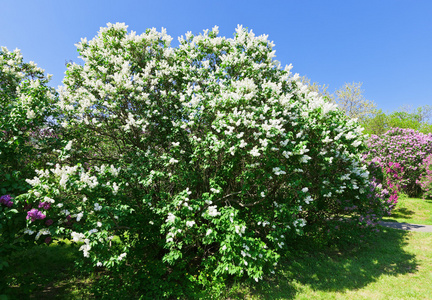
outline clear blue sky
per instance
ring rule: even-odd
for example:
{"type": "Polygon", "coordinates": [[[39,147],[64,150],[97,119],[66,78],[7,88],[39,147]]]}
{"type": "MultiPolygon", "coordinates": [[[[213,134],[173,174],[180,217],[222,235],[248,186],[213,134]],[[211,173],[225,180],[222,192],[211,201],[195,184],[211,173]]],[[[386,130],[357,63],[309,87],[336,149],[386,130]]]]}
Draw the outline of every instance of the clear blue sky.
{"type": "Polygon", "coordinates": [[[352,0],[326,1],[321,0],[247,1],[206,1],[124,0],[120,1],[74,0],[26,0],[0,0],[0,45],[11,49],[20,48],[26,61],[32,60],[49,73],[54,75],[51,83],[55,88],[62,83],[66,60],[78,61],[75,45],[82,37],[93,38],[106,23],[125,22],[130,29],[142,34],[146,28],[154,27],[159,30],[164,26],[174,39],[172,45],[177,46],[177,37],[189,31],[197,33],[218,24],[221,36],[232,37],[238,23],[253,30],[257,34],[268,34],[275,44],[276,58],[284,65],[292,63],[294,67],[292,71],[308,77],[313,81],[328,85],[330,93],[343,86],[345,82],[363,82],[364,97],[373,101],[386,112],[396,110],[403,105],[421,106],[427,104],[432,105],[432,0],[368,0],[356,1],[352,0]]]}

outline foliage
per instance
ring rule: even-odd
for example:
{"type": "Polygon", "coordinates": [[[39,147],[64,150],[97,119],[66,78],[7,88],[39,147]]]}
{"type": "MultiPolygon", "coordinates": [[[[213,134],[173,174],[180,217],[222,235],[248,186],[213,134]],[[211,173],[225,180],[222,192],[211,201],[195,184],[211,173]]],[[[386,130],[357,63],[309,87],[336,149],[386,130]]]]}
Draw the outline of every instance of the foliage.
{"type": "Polygon", "coordinates": [[[64,129],[61,150],[55,150],[54,166],[37,170],[37,176],[27,181],[33,189],[15,199],[26,221],[25,234],[39,243],[50,243],[52,238],[68,238],[79,244],[83,255],[80,262],[82,270],[107,269],[106,281],[113,291],[127,285],[129,291],[154,297],[193,296],[204,285],[220,285],[228,279],[246,276],[257,281],[272,272],[293,238],[309,227],[327,231],[330,221],[350,216],[351,226],[372,227],[388,208],[386,201],[378,197],[376,189],[370,190],[369,173],[360,153],[366,150],[360,124],[345,117],[336,107],[302,84],[298,75],[291,76],[290,66],[283,70],[274,58],[273,43],[239,26],[233,39],[219,38],[217,27],[196,36],[188,32],[177,48],[170,48],[171,36],[151,28],[143,34],[128,33],[125,24],[107,24],[92,41],[83,40],[77,46],[85,65],[69,64],[58,104],[59,121],[64,129]]]}
{"type": "MultiPolygon", "coordinates": [[[[432,266],[429,262],[432,258],[432,234],[411,232],[385,228],[373,237],[365,236],[361,237],[349,247],[342,248],[337,244],[322,249],[312,240],[306,240],[305,243],[293,245],[280,261],[276,274],[267,276],[257,284],[253,282],[238,281],[229,287],[202,295],[202,299],[291,299],[295,298],[306,299],[316,298],[321,299],[355,299],[362,298],[376,299],[397,297],[401,299],[432,297],[430,289],[432,266]],[[397,275],[398,281],[394,280],[397,275]]],[[[92,275],[82,276],[79,268],[74,267],[73,260],[77,255],[77,250],[69,246],[52,244],[48,247],[43,245],[31,249],[14,252],[12,258],[13,266],[6,275],[9,287],[6,291],[10,299],[25,299],[29,298],[42,299],[58,298],[67,299],[85,299],[94,298],[105,292],[106,298],[126,299],[137,298],[125,291],[121,294],[114,292],[114,296],[106,295],[111,286],[102,286],[103,282],[98,280],[105,272],[99,268],[92,275]],[[95,293],[96,285],[101,285],[97,288],[100,294],[95,293]]],[[[417,213],[424,214],[430,220],[431,216],[425,212],[432,210],[432,201],[418,199],[402,199],[402,201],[413,200],[408,209],[414,211],[410,222],[418,225],[417,213]],[[418,211],[419,206],[428,204],[418,211]]],[[[395,211],[400,211],[399,203],[395,211]]],[[[399,222],[408,220],[398,218],[399,222]]]]}
{"type": "Polygon", "coordinates": [[[421,175],[420,176],[417,183],[419,184],[423,192],[423,196],[429,199],[432,199],[432,153],[425,158],[420,166],[421,175]]]}
{"type": "Polygon", "coordinates": [[[19,232],[25,225],[23,205],[15,202],[14,197],[27,191],[31,186],[24,180],[35,175],[34,169],[43,167],[56,143],[53,133],[54,125],[49,123],[48,118],[55,116],[54,106],[55,98],[55,91],[47,85],[50,76],[45,76],[42,69],[38,68],[33,62],[25,63],[19,49],[11,52],[3,46],[0,50],[0,192],[1,199],[0,210],[0,270],[7,267],[9,263],[6,258],[8,254],[15,250],[24,242],[19,232]]]}
{"type": "Polygon", "coordinates": [[[0,51],[0,171],[1,175],[0,182],[0,193],[17,195],[26,191],[29,187],[24,180],[35,176],[34,169],[43,166],[46,161],[46,153],[52,151],[55,140],[52,130],[55,126],[49,122],[47,118],[55,116],[54,106],[55,98],[55,91],[48,84],[50,76],[45,76],[42,70],[33,62],[25,63],[19,49],[11,52],[3,46],[0,51]]]}
{"type": "Polygon", "coordinates": [[[337,104],[339,109],[345,113],[350,118],[355,118],[361,123],[363,127],[369,128],[366,126],[371,119],[376,117],[381,110],[376,110],[376,105],[373,101],[365,99],[365,98],[361,89],[362,84],[361,82],[345,83],[344,86],[336,90],[335,95],[328,92],[328,85],[321,85],[316,82],[311,83],[311,80],[304,75],[301,79],[302,83],[308,85],[308,89],[313,92],[317,92],[321,96],[333,103],[337,104]]]}
{"type": "Polygon", "coordinates": [[[411,129],[394,128],[388,131],[384,134],[380,136],[372,135],[368,142],[369,149],[367,153],[367,159],[377,163],[384,168],[390,163],[398,163],[404,169],[403,178],[403,182],[400,183],[404,192],[411,196],[420,194],[421,190],[417,182],[421,173],[420,166],[425,156],[432,151],[432,134],[424,134],[411,129]]]}
{"type": "Polygon", "coordinates": [[[384,133],[392,128],[400,128],[413,129],[423,133],[432,133],[432,125],[429,121],[430,117],[429,116],[430,108],[432,107],[426,105],[418,108],[412,112],[406,111],[397,111],[387,114],[381,111],[383,110],[378,110],[369,117],[365,119],[362,123],[365,129],[365,133],[369,134],[380,135],[384,133]]]}

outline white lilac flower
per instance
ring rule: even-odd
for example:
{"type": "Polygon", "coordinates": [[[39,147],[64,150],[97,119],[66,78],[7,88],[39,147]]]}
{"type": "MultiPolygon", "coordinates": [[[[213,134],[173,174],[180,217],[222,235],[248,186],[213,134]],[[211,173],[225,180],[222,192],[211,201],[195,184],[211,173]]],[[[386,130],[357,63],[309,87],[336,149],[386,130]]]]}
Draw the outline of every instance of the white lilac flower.
{"type": "Polygon", "coordinates": [[[73,241],[76,242],[83,242],[85,237],[84,234],[75,232],[72,232],[71,235],[73,241]]]}
{"type": "Polygon", "coordinates": [[[286,174],[286,172],[282,170],[278,167],[274,167],[276,168],[273,168],[273,171],[277,176],[280,175],[286,174]]]}
{"type": "Polygon", "coordinates": [[[307,155],[303,155],[300,159],[300,162],[303,163],[307,163],[308,161],[309,159],[310,161],[311,157],[307,155]]]}
{"type": "Polygon", "coordinates": [[[308,188],[306,187],[302,189],[302,192],[306,193],[307,191],[308,193],[308,188]]]}
{"type": "Polygon", "coordinates": [[[206,236],[210,235],[212,233],[212,229],[208,229],[206,233],[206,236]]]}
{"type": "Polygon", "coordinates": [[[255,157],[260,156],[259,150],[258,150],[256,146],[250,151],[250,154],[255,157]]]}
{"type": "Polygon", "coordinates": [[[94,206],[94,210],[96,211],[100,211],[102,208],[101,204],[100,206],[99,203],[95,203],[94,206]]]}
{"type": "Polygon", "coordinates": [[[28,119],[32,119],[35,118],[36,115],[35,115],[34,111],[30,109],[29,111],[28,109],[26,114],[28,119]]]}
{"type": "Polygon", "coordinates": [[[24,233],[30,235],[34,234],[34,231],[27,228],[24,230],[24,233]]]}
{"type": "Polygon", "coordinates": [[[313,198],[311,196],[307,196],[305,199],[306,204],[308,204],[313,201],[313,198]]]}
{"type": "Polygon", "coordinates": [[[44,201],[50,203],[55,203],[55,200],[51,198],[47,197],[44,197],[44,201]]]}
{"type": "Polygon", "coordinates": [[[166,220],[167,224],[168,222],[172,223],[174,222],[176,217],[171,213],[169,213],[167,218],[166,220]]]}
{"type": "Polygon", "coordinates": [[[112,186],[113,188],[113,193],[115,196],[118,192],[119,187],[115,181],[112,186]]]}
{"type": "Polygon", "coordinates": [[[211,206],[209,206],[208,209],[208,214],[212,217],[216,217],[214,216],[220,215],[220,212],[217,211],[217,206],[215,205],[211,206]]]}
{"type": "Polygon", "coordinates": [[[358,140],[356,141],[355,141],[351,144],[355,147],[358,147],[362,142],[358,140]]]}
{"type": "Polygon", "coordinates": [[[83,213],[81,212],[77,214],[76,219],[78,223],[82,218],[83,216],[83,213]]]}
{"type": "Polygon", "coordinates": [[[221,192],[220,191],[219,189],[210,188],[210,190],[211,192],[216,194],[221,192]]]}
{"type": "Polygon", "coordinates": [[[187,221],[186,224],[186,226],[191,227],[196,224],[195,221],[187,221]]]}
{"type": "Polygon", "coordinates": [[[71,148],[73,141],[69,141],[67,145],[66,145],[64,149],[67,150],[71,150],[71,148]]]}
{"type": "Polygon", "coordinates": [[[169,162],[169,164],[173,164],[178,163],[178,160],[177,160],[173,158],[171,158],[169,162]]]}

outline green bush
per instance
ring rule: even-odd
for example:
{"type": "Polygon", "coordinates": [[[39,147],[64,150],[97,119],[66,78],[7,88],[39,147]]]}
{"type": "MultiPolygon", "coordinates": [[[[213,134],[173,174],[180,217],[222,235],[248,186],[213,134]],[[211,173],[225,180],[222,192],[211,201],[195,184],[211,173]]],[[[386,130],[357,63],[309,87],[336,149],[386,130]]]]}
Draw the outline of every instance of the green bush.
{"type": "MultiPolygon", "coordinates": [[[[53,88],[48,86],[49,76],[45,76],[43,70],[39,68],[33,62],[25,63],[19,50],[11,51],[1,46],[0,53],[0,195],[2,199],[19,195],[26,192],[31,186],[24,179],[36,176],[35,169],[44,167],[46,162],[53,157],[51,153],[56,144],[55,125],[49,122],[49,118],[55,117],[54,104],[56,100],[56,93],[53,88]]],[[[0,270],[8,266],[7,256],[24,242],[19,233],[25,225],[24,204],[12,201],[10,206],[5,203],[0,203],[0,270]]]]}
{"type": "Polygon", "coordinates": [[[170,48],[171,37],[150,28],[143,34],[129,33],[123,24],[109,24],[92,40],[79,42],[78,49],[85,65],[69,64],[58,105],[65,138],[55,166],[38,172],[38,176],[28,181],[34,188],[17,200],[30,203],[26,232],[41,242],[47,236],[70,238],[81,245],[83,269],[108,268],[104,281],[109,290],[96,290],[99,295],[127,287],[129,293],[145,294],[149,297],[196,296],[203,286],[220,286],[229,278],[246,276],[257,281],[273,270],[293,237],[300,235],[310,224],[325,231],[328,220],[349,216],[357,225],[372,226],[366,215],[373,214],[378,217],[384,204],[375,198],[373,207],[370,203],[369,175],[360,155],[365,149],[360,126],[300,82],[300,76],[290,74],[291,66],[282,70],[274,57],[273,44],[264,36],[257,36],[239,26],[233,39],[219,37],[217,27],[195,36],[188,32],[177,48],[170,48]]]}

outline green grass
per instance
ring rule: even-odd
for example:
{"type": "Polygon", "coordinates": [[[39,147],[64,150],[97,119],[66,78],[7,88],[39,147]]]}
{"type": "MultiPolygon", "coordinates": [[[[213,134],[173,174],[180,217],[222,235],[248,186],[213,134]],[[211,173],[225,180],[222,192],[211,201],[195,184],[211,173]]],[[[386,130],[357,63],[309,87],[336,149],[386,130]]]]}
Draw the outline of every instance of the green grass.
{"type": "MultiPolygon", "coordinates": [[[[247,281],[235,283],[229,290],[222,291],[223,298],[228,299],[374,299],[432,299],[432,233],[410,232],[381,227],[381,231],[373,237],[339,249],[335,246],[327,248],[315,246],[312,241],[304,245],[297,245],[280,261],[278,273],[263,278],[258,284],[247,281]]],[[[81,254],[75,246],[64,244],[54,244],[49,246],[43,245],[30,248],[13,254],[11,266],[7,271],[6,280],[8,287],[4,293],[8,295],[8,299],[92,299],[91,286],[95,281],[95,275],[83,276],[74,264],[74,258],[81,254]]],[[[394,213],[388,220],[425,224],[432,224],[432,201],[419,199],[405,198],[400,201],[394,213]]],[[[6,298],[0,295],[1,300],[6,298]]]]}
{"type": "MultiPolygon", "coordinates": [[[[34,246],[24,250],[11,254],[10,259],[10,267],[6,269],[6,280],[7,286],[5,294],[9,296],[0,295],[0,300],[7,299],[26,299],[30,298],[39,299],[79,299],[88,296],[90,296],[86,289],[88,284],[91,280],[80,275],[79,270],[75,268],[75,260],[78,255],[82,255],[75,246],[72,246],[66,243],[34,246]]],[[[0,287],[0,294],[2,289],[0,287]]]]}
{"type": "Polygon", "coordinates": [[[382,220],[387,221],[404,222],[409,223],[427,225],[432,225],[432,200],[413,198],[402,197],[397,204],[391,216],[385,218],[382,220]]]}
{"type": "Polygon", "coordinates": [[[432,233],[407,232],[388,228],[384,228],[372,241],[341,252],[328,250],[320,251],[310,249],[299,254],[291,254],[286,257],[280,268],[278,276],[268,277],[259,285],[238,284],[232,288],[229,297],[233,299],[372,299],[432,299],[432,233]]]}

